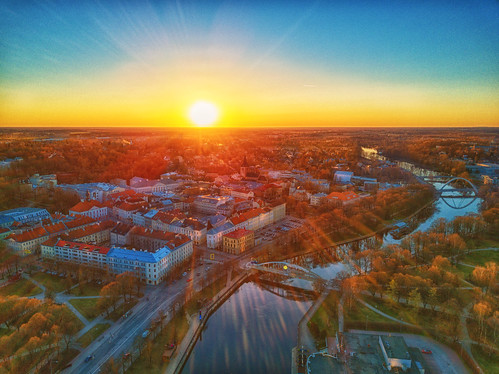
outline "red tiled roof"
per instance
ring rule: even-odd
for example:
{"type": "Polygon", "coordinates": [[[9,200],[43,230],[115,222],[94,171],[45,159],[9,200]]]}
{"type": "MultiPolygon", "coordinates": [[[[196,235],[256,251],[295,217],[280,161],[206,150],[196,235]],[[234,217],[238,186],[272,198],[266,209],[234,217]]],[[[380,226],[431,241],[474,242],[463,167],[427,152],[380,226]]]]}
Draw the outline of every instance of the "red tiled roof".
{"type": "Polygon", "coordinates": [[[106,222],[97,223],[72,231],[68,234],[71,238],[75,239],[84,237],[98,232],[103,231],[112,227],[110,224],[111,221],[104,221],[106,222]]]}
{"type": "Polygon", "coordinates": [[[126,211],[134,211],[139,209],[146,204],[148,203],[144,202],[137,204],[131,204],[127,202],[123,202],[119,204],[115,207],[118,209],[126,211]]]}
{"type": "Polygon", "coordinates": [[[71,229],[97,222],[95,220],[89,217],[85,216],[76,216],[77,218],[65,222],[66,228],[71,229]]]}
{"type": "Polygon", "coordinates": [[[123,191],[114,193],[108,195],[108,199],[115,200],[119,198],[123,198],[134,195],[137,193],[133,190],[127,190],[123,191]]]}
{"type": "Polygon", "coordinates": [[[141,226],[136,226],[131,229],[131,234],[139,236],[143,236],[167,241],[172,240],[175,238],[175,234],[170,232],[161,231],[161,230],[148,229],[141,226]]]}
{"type": "Polygon", "coordinates": [[[234,239],[239,239],[253,233],[253,231],[251,230],[242,229],[238,229],[236,230],[231,232],[224,235],[226,237],[234,239]]]}
{"type": "Polygon", "coordinates": [[[66,231],[67,229],[64,223],[60,222],[59,223],[55,223],[53,224],[43,226],[48,233],[50,234],[54,234],[54,233],[66,231]]]}
{"type": "Polygon", "coordinates": [[[57,242],[58,241],[62,239],[65,240],[69,240],[70,238],[68,235],[64,234],[60,236],[55,236],[42,243],[41,245],[53,247],[57,242]]]}
{"type": "Polygon", "coordinates": [[[78,203],[70,209],[69,210],[69,211],[76,212],[80,213],[88,211],[94,207],[100,208],[102,207],[101,203],[95,200],[86,201],[86,200],[78,203]]]}
{"type": "Polygon", "coordinates": [[[111,248],[107,247],[99,246],[83,243],[79,243],[68,241],[58,240],[55,245],[59,247],[64,247],[66,246],[73,249],[82,250],[89,252],[93,252],[98,251],[96,252],[103,254],[107,254],[111,248]]]}
{"type": "Polygon", "coordinates": [[[6,228],[0,228],[0,233],[4,233],[10,231],[10,229],[6,228]]]}
{"type": "Polygon", "coordinates": [[[12,239],[17,242],[24,242],[40,238],[48,235],[47,231],[42,227],[38,227],[28,230],[27,230],[19,234],[13,234],[9,235],[6,239],[12,239]]]}

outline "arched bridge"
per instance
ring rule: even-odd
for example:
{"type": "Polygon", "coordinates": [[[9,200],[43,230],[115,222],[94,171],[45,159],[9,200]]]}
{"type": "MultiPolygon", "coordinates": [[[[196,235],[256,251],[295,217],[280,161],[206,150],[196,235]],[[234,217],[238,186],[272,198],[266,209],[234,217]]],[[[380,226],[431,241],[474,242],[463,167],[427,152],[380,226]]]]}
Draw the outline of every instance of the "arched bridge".
{"type": "Polygon", "coordinates": [[[443,176],[431,176],[424,179],[430,182],[438,182],[443,184],[438,190],[440,197],[445,204],[454,209],[461,209],[470,205],[478,197],[478,189],[470,180],[461,177],[443,176]],[[453,201],[454,199],[458,201],[453,201]]]}
{"type": "Polygon", "coordinates": [[[297,265],[284,262],[272,262],[260,263],[250,262],[246,264],[246,268],[250,269],[254,269],[259,271],[271,273],[287,277],[303,279],[311,281],[325,281],[320,276],[310,270],[297,265]]]}

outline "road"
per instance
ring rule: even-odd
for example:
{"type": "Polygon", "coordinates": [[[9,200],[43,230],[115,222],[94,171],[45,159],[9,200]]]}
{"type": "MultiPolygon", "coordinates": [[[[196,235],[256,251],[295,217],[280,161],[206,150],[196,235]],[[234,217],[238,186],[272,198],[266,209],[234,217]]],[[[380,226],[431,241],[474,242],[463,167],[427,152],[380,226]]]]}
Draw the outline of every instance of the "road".
{"type": "Polygon", "coordinates": [[[72,366],[65,371],[66,373],[95,374],[100,372],[103,365],[112,357],[119,364],[124,353],[131,351],[136,337],[140,335],[149,328],[153,320],[157,318],[162,309],[165,313],[170,308],[177,297],[191,287],[198,288],[198,282],[201,282],[202,275],[206,272],[208,265],[204,265],[191,270],[191,272],[174,283],[169,285],[163,284],[156,286],[147,286],[144,291],[144,296],[136,306],[132,310],[133,312],[131,316],[125,319],[121,318],[102,335],[79,354],[72,363],[72,366]],[[91,361],[85,363],[85,358],[91,355],[95,355],[91,361]]]}

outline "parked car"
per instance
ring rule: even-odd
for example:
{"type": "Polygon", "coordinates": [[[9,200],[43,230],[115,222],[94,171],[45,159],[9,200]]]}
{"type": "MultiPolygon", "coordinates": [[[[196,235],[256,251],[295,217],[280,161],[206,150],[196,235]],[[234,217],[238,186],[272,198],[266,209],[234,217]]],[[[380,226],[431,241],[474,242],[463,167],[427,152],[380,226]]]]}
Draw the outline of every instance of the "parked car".
{"type": "Polygon", "coordinates": [[[127,359],[132,355],[130,354],[132,353],[128,352],[123,355],[123,359],[127,359]]]}
{"type": "Polygon", "coordinates": [[[142,335],[142,339],[143,337],[144,339],[148,337],[147,336],[151,333],[150,332],[149,330],[145,330],[142,335]]]}
{"type": "Polygon", "coordinates": [[[86,357],[84,361],[86,362],[84,363],[86,363],[93,359],[93,355],[90,355],[86,357]]]}
{"type": "Polygon", "coordinates": [[[422,349],[421,352],[425,354],[432,354],[432,351],[428,349],[422,349]]]}

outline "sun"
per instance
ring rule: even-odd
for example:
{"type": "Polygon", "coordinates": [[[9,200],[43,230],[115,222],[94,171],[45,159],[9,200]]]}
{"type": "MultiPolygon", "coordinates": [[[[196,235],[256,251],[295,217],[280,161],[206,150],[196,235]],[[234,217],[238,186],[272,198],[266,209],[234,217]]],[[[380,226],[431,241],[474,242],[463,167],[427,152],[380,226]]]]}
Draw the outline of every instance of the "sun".
{"type": "Polygon", "coordinates": [[[205,101],[198,101],[190,106],[188,114],[189,118],[193,124],[199,127],[205,127],[213,125],[219,117],[219,111],[217,107],[213,103],[205,101]]]}

